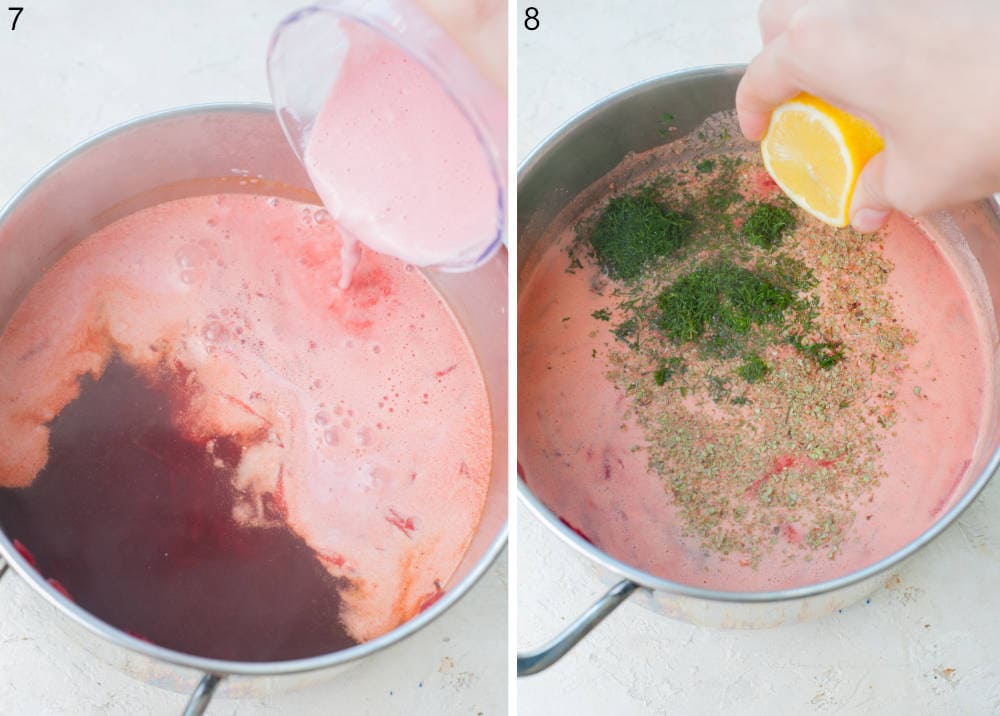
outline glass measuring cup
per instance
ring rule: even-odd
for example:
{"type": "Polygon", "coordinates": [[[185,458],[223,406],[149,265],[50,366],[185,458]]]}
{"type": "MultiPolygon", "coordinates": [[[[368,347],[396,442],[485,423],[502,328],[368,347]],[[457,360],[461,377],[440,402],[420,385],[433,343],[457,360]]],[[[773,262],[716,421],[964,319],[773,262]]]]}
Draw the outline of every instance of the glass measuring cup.
{"type": "Polygon", "coordinates": [[[285,19],[273,33],[268,58],[269,83],[280,124],[344,237],[342,288],[349,284],[351,272],[360,256],[356,241],[416,265],[451,271],[470,271],[489,259],[503,241],[505,230],[506,176],[506,101],[498,89],[484,77],[441,28],[407,0],[334,0],[302,9],[285,19]]]}

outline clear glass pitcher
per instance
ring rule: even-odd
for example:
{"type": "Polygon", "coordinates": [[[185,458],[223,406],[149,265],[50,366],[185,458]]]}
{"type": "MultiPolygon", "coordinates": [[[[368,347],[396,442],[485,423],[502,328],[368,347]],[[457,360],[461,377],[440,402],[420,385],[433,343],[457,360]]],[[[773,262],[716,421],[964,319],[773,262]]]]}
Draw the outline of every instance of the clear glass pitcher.
{"type": "Polygon", "coordinates": [[[333,0],[299,10],[284,20],[273,34],[267,62],[271,93],[282,128],[348,243],[352,238],[413,264],[449,271],[468,271],[487,261],[504,241],[506,225],[506,101],[501,91],[488,81],[439,26],[407,0],[333,0]]]}

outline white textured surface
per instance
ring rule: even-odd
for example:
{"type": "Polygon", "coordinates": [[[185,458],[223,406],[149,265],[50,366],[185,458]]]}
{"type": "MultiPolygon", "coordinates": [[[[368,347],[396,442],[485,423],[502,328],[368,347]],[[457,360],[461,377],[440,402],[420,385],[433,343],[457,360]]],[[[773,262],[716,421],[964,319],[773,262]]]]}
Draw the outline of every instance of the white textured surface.
{"type": "MultiPolygon", "coordinates": [[[[98,131],[141,114],[193,102],[268,100],[264,63],[268,36],[278,20],[306,0],[165,0],[82,2],[75,0],[21,0],[26,9],[12,33],[5,8],[0,13],[0,152],[0,202],[5,201],[37,170],[71,146],[98,131]]],[[[507,571],[506,554],[459,604],[421,633],[328,682],[261,701],[216,700],[208,714],[501,714],[506,712],[506,613],[507,571]]],[[[96,661],[59,630],[19,578],[10,574],[0,581],[0,716],[178,714],[187,698],[136,681],[96,661]]]]}
{"type": "MultiPolygon", "coordinates": [[[[567,657],[547,672],[518,681],[518,705],[521,716],[556,713],[595,714],[983,714],[1000,713],[1000,680],[996,656],[1000,648],[1000,523],[1000,485],[994,481],[959,522],[899,571],[886,574],[888,587],[873,594],[869,601],[817,621],[765,631],[717,631],[691,626],[655,615],[634,604],[626,603],[567,657]]],[[[542,0],[519,4],[519,20],[530,3],[540,10],[541,29],[529,33],[519,24],[518,147],[520,157],[576,112],[613,91],[647,77],[694,65],[748,61],[758,48],[754,3],[747,0],[608,2],[542,0]]],[[[518,574],[518,646],[523,649],[549,639],[605,591],[593,572],[524,508],[519,509],[518,574]]]]}

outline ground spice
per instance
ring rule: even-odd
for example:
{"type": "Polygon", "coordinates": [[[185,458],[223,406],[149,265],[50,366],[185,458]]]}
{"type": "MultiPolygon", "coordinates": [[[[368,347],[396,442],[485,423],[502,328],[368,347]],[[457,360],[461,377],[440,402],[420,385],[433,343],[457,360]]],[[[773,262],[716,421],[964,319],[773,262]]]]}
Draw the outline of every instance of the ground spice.
{"type": "Polygon", "coordinates": [[[697,536],[705,549],[739,558],[752,566],[773,549],[783,549],[789,558],[836,557],[841,540],[855,518],[851,506],[884,476],[879,465],[879,441],[894,424],[903,350],[916,339],[894,319],[894,306],[884,284],[893,266],[879,253],[879,239],[825,226],[786,201],[767,180],[757,158],[721,149],[723,143],[666,169],[651,182],[626,189],[580,222],[570,254],[570,270],[591,270],[593,289],[609,299],[606,307],[594,312],[595,329],[608,335],[609,376],[631,399],[631,413],[643,429],[645,441],[632,449],[648,451],[648,466],[659,475],[682,513],[686,534],[697,536]],[[619,215],[636,197],[665,216],[683,217],[683,231],[675,232],[667,250],[648,253],[624,271],[608,262],[614,240],[622,242],[631,258],[642,240],[617,218],[610,234],[608,212],[619,215]]]}

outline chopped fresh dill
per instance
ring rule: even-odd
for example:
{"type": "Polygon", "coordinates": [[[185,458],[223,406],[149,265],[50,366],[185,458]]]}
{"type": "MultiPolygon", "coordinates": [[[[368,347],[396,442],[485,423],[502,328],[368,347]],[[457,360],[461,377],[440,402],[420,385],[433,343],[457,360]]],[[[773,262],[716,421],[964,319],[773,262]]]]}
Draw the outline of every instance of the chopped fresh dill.
{"type": "Polygon", "coordinates": [[[597,260],[603,271],[611,278],[627,280],[637,278],[650,260],[657,257],[670,255],[682,245],[691,232],[692,220],[689,215],[662,207],[656,200],[653,191],[647,188],[636,194],[619,196],[610,201],[591,230],[588,238],[597,260]]]}
{"type": "Polygon", "coordinates": [[[660,312],[656,324],[669,338],[678,343],[688,342],[701,338],[708,330],[716,334],[747,334],[754,324],[761,325],[780,321],[784,310],[792,305],[794,296],[788,288],[777,286],[747,269],[727,261],[716,260],[704,263],[676,280],[658,296],[657,302],[660,312]]]}
{"type": "MultiPolygon", "coordinates": [[[[666,339],[677,346],[693,345],[694,353],[654,358],[651,383],[662,387],[688,368],[685,360],[734,361],[718,368],[714,374],[693,374],[675,388],[683,395],[699,386],[716,401],[744,405],[750,400],[732,385],[766,381],[773,369],[762,357],[768,345],[787,343],[820,368],[828,369],[844,358],[842,345],[823,337],[815,325],[820,299],[811,292],[817,282],[811,269],[800,260],[779,250],[782,242],[796,227],[795,216],[780,198],[766,202],[747,202],[739,188],[744,179],[744,158],[722,155],[701,159],[657,175],[648,182],[610,200],[601,210],[577,227],[576,256],[586,249],[604,274],[618,283],[614,294],[623,297],[612,313],[611,307],[593,311],[592,319],[609,322],[622,317],[610,327],[613,336],[630,350],[642,350],[646,342],[666,339]],[[762,247],[767,253],[753,252],[749,246],[762,247]]],[[[675,117],[666,113],[660,123],[668,128],[675,117]]]]}
{"type": "Polygon", "coordinates": [[[666,136],[674,128],[671,126],[675,117],[672,113],[664,112],[661,116],[658,129],[658,132],[661,138],[666,136]]]}
{"type": "Polygon", "coordinates": [[[718,211],[724,211],[741,198],[739,194],[735,192],[722,192],[710,196],[706,199],[706,203],[709,208],[718,211]]]}
{"type": "Polygon", "coordinates": [[[752,353],[745,356],[744,361],[737,370],[738,375],[748,382],[753,383],[757,382],[766,376],[770,372],[770,368],[758,353],[752,353]]]}
{"type": "Polygon", "coordinates": [[[743,235],[749,243],[764,249],[770,250],[779,246],[782,238],[788,231],[794,229],[795,220],[792,214],[787,209],[767,203],[758,203],[743,225],[742,230],[743,235]]]}

